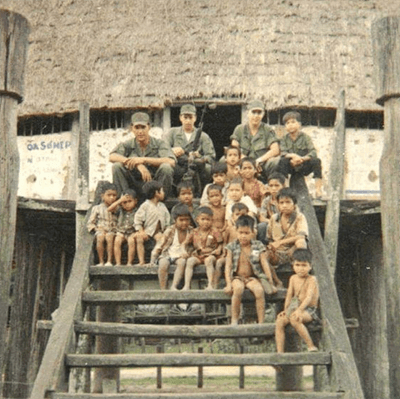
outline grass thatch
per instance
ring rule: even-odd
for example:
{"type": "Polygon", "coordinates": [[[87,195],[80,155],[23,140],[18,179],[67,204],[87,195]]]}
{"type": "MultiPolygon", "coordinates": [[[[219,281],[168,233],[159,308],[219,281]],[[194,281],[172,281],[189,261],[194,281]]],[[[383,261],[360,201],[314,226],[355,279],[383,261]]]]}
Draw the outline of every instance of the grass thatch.
{"type": "Polygon", "coordinates": [[[255,97],[265,100],[268,109],[289,105],[328,107],[336,107],[336,95],[340,87],[346,87],[347,108],[369,110],[379,108],[375,104],[370,32],[371,21],[375,18],[398,12],[397,0],[338,0],[334,1],[314,0],[180,0],[0,0],[0,6],[20,13],[27,17],[32,28],[25,86],[25,100],[20,109],[21,115],[65,112],[78,109],[80,100],[88,101],[92,107],[126,108],[140,106],[164,107],[165,101],[189,98],[216,98],[242,100],[255,97]]]}

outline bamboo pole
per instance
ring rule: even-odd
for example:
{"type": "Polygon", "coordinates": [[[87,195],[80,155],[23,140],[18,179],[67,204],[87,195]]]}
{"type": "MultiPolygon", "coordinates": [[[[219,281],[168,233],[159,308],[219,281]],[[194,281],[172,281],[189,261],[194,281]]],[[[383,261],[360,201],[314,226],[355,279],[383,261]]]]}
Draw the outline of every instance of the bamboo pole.
{"type": "Polygon", "coordinates": [[[19,156],[17,144],[17,108],[22,99],[24,88],[23,76],[27,55],[29,28],[27,20],[21,15],[4,10],[0,10],[0,177],[0,235],[1,239],[0,250],[0,274],[1,278],[0,291],[0,371],[2,373],[6,342],[6,333],[9,302],[10,278],[15,236],[19,166],[19,156]]]}
{"type": "Polygon", "coordinates": [[[382,218],[384,272],[386,288],[387,331],[389,362],[389,383],[391,399],[400,397],[400,331],[398,324],[400,309],[400,224],[399,216],[400,210],[400,76],[400,17],[386,17],[375,22],[372,27],[373,52],[378,103],[384,106],[384,145],[380,163],[381,206],[382,218]]]}

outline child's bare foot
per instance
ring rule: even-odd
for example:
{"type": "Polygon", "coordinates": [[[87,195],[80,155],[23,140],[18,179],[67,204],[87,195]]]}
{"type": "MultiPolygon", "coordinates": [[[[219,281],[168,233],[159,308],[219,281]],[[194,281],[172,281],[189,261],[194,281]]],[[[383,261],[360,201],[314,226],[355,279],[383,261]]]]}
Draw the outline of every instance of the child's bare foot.
{"type": "Polygon", "coordinates": [[[104,266],[104,263],[99,263],[95,266],[104,266]]]}
{"type": "Polygon", "coordinates": [[[117,267],[122,266],[120,265],[122,264],[118,263],[114,265],[117,267]]]}
{"type": "Polygon", "coordinates": [[[318,348],[314,346],[308,348],[308,352],[317,352],[318,350],[318,348]]]}
{"type": "Polygon", "coordinates": [[[108,262],[104,265],[107,266],[112,266],[114,265],[110,262],[108,262]]]}
{"type": "Polygon", "coordinates": [[[178,288],[174,286],[171,286],[170,289],[172,291],[178,291],[178,288]]]}
{"type": "Polygon", "coordinates": [[[185,285],[182,289],[182,291],[186,291],[190,290],[190,287],[189,287],[185,285]]]}
{"type": "Polygon", "coordinates": [[[133,263],[127,263],[126,266],[133,266],[133,263]]]}
{"type": "Polygon", "coordinates": [[[208,285],[205,289],[207,291],[215,290],[214,289],[212,285],[208,285]]]}

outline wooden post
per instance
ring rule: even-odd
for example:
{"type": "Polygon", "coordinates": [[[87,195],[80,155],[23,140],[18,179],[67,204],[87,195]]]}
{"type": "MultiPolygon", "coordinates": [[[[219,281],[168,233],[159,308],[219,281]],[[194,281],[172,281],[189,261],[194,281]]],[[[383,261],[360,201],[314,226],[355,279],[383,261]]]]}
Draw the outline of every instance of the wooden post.
{"type": "MultiPolygon", "coordinates": [[[[197,387],[199,388],[203,388],[203,366],[199,366],[198,369],[198,374],[197,387]]],[[[198,347],[198,353],[201,354],[203,353],[203,349],[202,347],[198,347]]]]}
{"type": "Polygon", "coordinates": [[[336,115],[335,130],[335,141],[334,150],[332,158],[330,178],[330,188],[329,199],[327,203],[325,219],[325,229],[324,240],[330,267],[331,275],[335,277],[337,255],[338,239],[340,216],[340,201],[343,189],[344,162],[345,142],[345,93],[343,89],[339,92],[339,103],[336,115]]]}
{"type": "Polygon", "coordinates": [[[400,17],[386,17],[375,22],[372,26],[373,53],[375,69],[375,75],[378,103],[384,106],[384,145],[380,163],[381,202],[384,266],[384,273],[386,285],[387,332],[389,361],[389,374],[391,398],[400,398],[400,330],[398,324],[400,309],[400,226],[399,214],[400,210],[400,74],[400,17]]]}
{"type": "Polygon", "coordinates": [[[9,304],[10,274],[13,256],[15,236],[19,166],[19,156],[17,144],[17,113],[18,103],[22,101],[24,86],[23,78],[28,46],[29,25],[26,19],[21,15],[4,10],[0,10],[0,174],[1,178],[0,189],[0,235],[1,239],[0,250],[0,274],[1,278],[0,291],[0,370],[2,374],[6,340],[7,319],[9,304]]]}
{"type": "MultiPolygon", "coordinates": [[[[115,381],[116,392],[119,392],[119,368],[95,368],[94,386],[93,391],[95,393],[104,393],[103,381],[107,381],[107,383],[111,380],[115,381]]],[[[119,353],[119,342],[117,337],[98,336],[96,339],[96,353],[101,354],[119,353]]],[[[108,304],[107,305],[97,307],[97,322],[117,322],[119,319],[119,305],[108,304]]],[[[100,280],[96,289],[108,291],[115,290],[120,290],[120,281],[117,277],[116,279],[111,278],[106,280],[100,280]]]]}

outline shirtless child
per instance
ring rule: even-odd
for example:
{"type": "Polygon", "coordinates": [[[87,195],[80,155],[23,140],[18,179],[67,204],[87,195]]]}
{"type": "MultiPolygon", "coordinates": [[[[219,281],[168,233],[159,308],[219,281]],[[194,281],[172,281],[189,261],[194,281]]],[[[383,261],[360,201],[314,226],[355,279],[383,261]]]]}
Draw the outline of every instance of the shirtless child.
{"type": "Polygon", "coordinates": [[[225,272],[226,286],[224,290],[225,293],[232,295],[231,309],[232,313],[231,318],[231,323],[236,326],[239,320],[241,300],[244,289],[247,288],[252,292],[255,297],[258,323],[263,323],[265,318],[265,292],[272,294],[277,292],[277,288],[273,284],[271,272],[265,256],[265,246],[259,241],[253,240],[254,219],[248,215],[244,215],[239,217],[236,223],[238,239],[226,246],[227,252],[225,272]]]}
{"type": "Polygon", "coordinates": [[[305,325],[314,320],[319,320],[317,313],[319,298],[319,293],[317,280],[315,276],[309,274],[312,268],[311,266],[312,254],[308,249],[296,249],[293,254],[293,260],[292,264],[295,273],[290,279],[284,306],[284,310],[277,316],[275,333],[277,350],[278,353],[284,353],[285,337],[285,327],[290,323],[305,342],[309,351],[318,351],[317,347],[315,346],[305,325]]]}
{"type": "Polygon", "coordinates": [[[225,205],[222,205],[223,197],[222,190],[221,186],[214,184],[210,184],[207,190],[209,206],[213,212],[213,216],[212,221],[214,227],[221,231],[221,232],[225,230],[225,217],[226,209],[225,205]]]}

